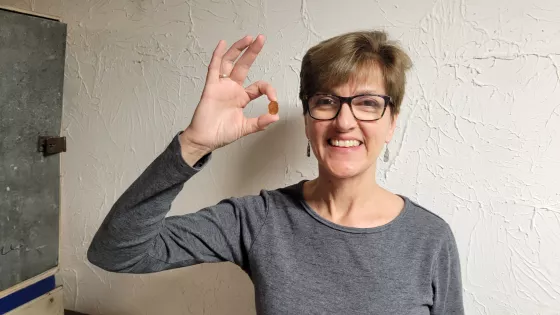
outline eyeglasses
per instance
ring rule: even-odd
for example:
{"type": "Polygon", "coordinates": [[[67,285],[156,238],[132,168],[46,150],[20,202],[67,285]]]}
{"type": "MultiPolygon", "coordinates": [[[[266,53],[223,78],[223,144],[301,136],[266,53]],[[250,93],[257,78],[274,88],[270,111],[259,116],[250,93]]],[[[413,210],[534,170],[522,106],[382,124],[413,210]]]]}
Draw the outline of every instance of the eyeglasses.
{"type": "Polygon", "coordinates": [[[363,121],[375,121],[382,118],[388,105],[392,104],[392,100],[390,96],[374,94],[362,94],[349,97],[345,97],[329,94],[315,94],[310,98],[305,97],[306,102],[307,100],[308,111],[311,117],[317,120],[331,120],[337,117],[343,104],[345,103],[349,104],[354,117],[358,120],[363,121]]]}

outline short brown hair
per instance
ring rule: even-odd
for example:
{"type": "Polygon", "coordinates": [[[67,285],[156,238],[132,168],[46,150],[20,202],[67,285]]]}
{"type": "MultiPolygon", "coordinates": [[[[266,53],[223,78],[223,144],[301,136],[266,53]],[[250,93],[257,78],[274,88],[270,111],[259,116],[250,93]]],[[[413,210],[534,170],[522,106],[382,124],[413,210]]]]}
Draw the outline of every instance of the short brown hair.
{"type": "Polygon", "coordinates": [[[357,31],[339,35],[323,41],[309,49],[303,58],[300,74],[300,88],[299,97],[303,104],[303,113],[307,115],[308,109],[306,98],[321,90],[328,90],[346,83],[350,80],[359,80],[366,79],[371,73],[372,67],[377,67],[381,72],[387,94],[392,98],[391,110],[393,117],[399,113],[401,104],[405,93],[406,77],[406,71],[411,68],[412,64],[410,57],[403,51],[395,41],[389,41],[384,31],[357,31]]]}

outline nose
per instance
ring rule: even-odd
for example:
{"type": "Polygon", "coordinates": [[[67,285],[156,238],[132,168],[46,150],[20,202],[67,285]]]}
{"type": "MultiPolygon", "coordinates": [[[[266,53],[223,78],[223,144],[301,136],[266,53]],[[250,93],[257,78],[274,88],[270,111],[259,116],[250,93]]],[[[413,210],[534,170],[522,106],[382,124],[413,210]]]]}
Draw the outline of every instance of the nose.
{"type": "Polygon", "coordinates": [[[348,103],[342,103],[341,106],[340,110],[337,117],[336,116],[335,122],[336,126],[342,131],[350,130],[354,128],[356,126],[357,122],[348,103]]]}

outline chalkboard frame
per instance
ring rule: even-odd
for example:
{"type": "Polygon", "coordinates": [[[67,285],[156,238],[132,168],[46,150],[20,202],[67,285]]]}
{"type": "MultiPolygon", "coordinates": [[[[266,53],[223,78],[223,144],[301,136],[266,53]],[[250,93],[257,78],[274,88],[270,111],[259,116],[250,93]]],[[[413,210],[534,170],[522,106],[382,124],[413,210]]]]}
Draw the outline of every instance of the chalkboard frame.
{"type": "MultiPolygon", "coordinates": [[[[0,299],[10,295],[27,287],[29,287],[37,283],[53,277],[59,270],[58,259],[60,256],[60,246],[57,247],[57,261],[55,266],[12,286],[3,290],[0,290],[0,299]]],[[[0,5],[0,11],[10,12],[59,22],[64,26],[64,38],[66,38],[66,25],[62,22],[61,18],[52,15],[39,13],[3,5],[0,5]]],[[[58,192],[58,225],[57,229],[58,233],[58,245],[60,244],[61,238],[60,240],[61,212],[61,206],[60,177],[58,177],[58,183],[59,187],[58,192]]],[[[63,54],[63,63],[62,67],[64,68],[64,63],[66,51],[66,46],[64,43],[63,54]]],[[[60,158],[58,158],[58,166],[59,174],[60,176],[60,158]]],[[[62,99],[60,99],[60,105],[62,110],[62,99]]],[[[57,133],[60,134],[60,127],[57,133]]],[[[64,70],[62,70],[62,74],[64,74],[64,70]]]]}

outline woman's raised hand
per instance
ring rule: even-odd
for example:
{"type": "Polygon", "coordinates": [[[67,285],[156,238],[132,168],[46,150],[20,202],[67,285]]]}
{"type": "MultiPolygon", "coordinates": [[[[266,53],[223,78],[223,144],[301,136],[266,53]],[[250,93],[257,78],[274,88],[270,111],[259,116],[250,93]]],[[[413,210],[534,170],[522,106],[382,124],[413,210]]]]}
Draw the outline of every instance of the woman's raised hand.
{"type": "Polygon", "coordinates": [[[257,81],[245,88],[243,84],[250,68],[264,45],[264,36],[260,35],[253,41],[249,35],[235,42],[226,52],[226,44],[222,39],[214,51],[208,69],[205,86],[200,100],[194,113],[191,123],[180,136],[183,157],[190,164],[194,163],[204,155],[212,151],[235,141],[244,136],[263,130],[269,125],[279,119],[278,115],[265,114],[253,118],[245,117],[243,110],[249,102],[265,94],[270,101],[277,101],[275,89],[268,83],[263,81],[257,81]],[[228,75],[224,78],[220,75],[228,75]]]}

